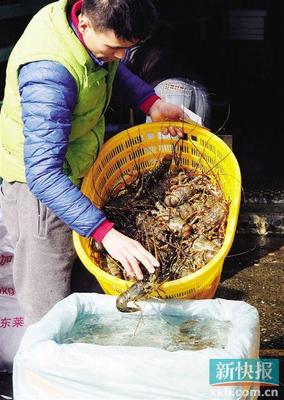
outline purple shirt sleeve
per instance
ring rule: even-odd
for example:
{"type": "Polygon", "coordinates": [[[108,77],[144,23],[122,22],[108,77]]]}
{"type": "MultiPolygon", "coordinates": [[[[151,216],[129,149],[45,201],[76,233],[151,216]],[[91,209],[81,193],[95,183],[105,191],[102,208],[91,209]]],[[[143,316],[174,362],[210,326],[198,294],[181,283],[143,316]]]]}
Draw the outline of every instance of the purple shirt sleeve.
{"type": "Polygon", "coordinates": [[[153,88],[148,84],[136,75],[130,71],[124,63],[120,61],[119,65],[114,83],[114,89],[127,104],[127,105],[132,106],[138,109],[149,97],[154,96],[158,98],[153,88]]]}

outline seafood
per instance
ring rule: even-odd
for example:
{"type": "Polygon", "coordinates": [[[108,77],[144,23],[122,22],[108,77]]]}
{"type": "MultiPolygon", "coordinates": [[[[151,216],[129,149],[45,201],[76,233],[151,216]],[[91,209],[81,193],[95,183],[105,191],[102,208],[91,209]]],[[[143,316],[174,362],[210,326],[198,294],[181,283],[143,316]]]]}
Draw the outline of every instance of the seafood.
{"type": "MultiPolygon", "coordinates": [[[[143,280],[136,282],[117,298],[116,308],[122,312],[134,312],[140,310],[139,306],[127,306],[131,302],[146,299],[166,281],[178,279],[188,276],[203,267],[214,258],[222,246],[224,238],[229,210],[229,204],[224,198],[220,188],[211,177],[203,173],[197,173],[171,164],[175,159],[171,154],[167,154],[161,158],[160,163],[155,169],[137,175],[137,170],[131,184],[127,184],[116,196],[111,196],[104,208],[109,220],[113,221],[119,231],[139,242],[159,260],[160,267],[156,269],[154,274],[144,276],[143,280]]],[[[93,251],[100,260],[98,264],[107,272],[122,279],[129,280],[121,265],[110,257],[103,251],[98,255],[98,247],[95,242],[92,247],[93,251]]]]}
{"type": "Polygon", "coordinates": [[[219,201],[210,208],[208,210],[207,214],[205,214],[202,220],[196,224],[196,228],[197,230],[200,234],[214,229],[220,226],[224,231],[224,224],[226,221],[228,213],[228,205],[219,201]]]}
{"type": "Polygon", "coordinates": [[[109,255],[107,254],[105,257],[99,258],[99,265],[101,269],[105,271],[118,278],[122,278],[122,272],[121,274],[122,268],[118,262],[109,255]]]}
{"type": "Polygon", "coordinates": [[[93,239],[91,242],[91,247],[94,252],[101,253],[104,251],[104,247],[102,243],[100,242],[98,242],[93,239]]]}
{"type": "Polygon", "coordinates": [[[210,347],[216,347],[216,339],[212,336],[211,338],[209,334],[204,333],[204,328],[203,333],[201,328],[206,326],[207,321],[193,320],[187,320],[180,325],[178,334],[173,335],[173,338],[175,345],[183,349],[193,350],[199,350],[210,347]]]}
{"type": "Polygon", "coordinates": [[[116,301],[116,305],[117,309],[121,312],[133,312],[140,311],[140,308],[137,304],[136,307],[129,307],[128,304],[130,302],[134,302],[144,298],[154,290],[157,285],[158,267],[154,273],[148,275],[141,280],[136,282],[131,286],[124,292],[117,297],[116,301]]]}
{"type": "Polygon", "coordinates": [[[169,171],[172,162],[173,156],[170,154],[166,154],[166,155],[162,157],[161,162],[159,166],[153,170],[145,173],[141,176],[139,188],[134,196],[134,200],[139,198],[153,185],[159,181],[161,177],[165,176],[169,171]]]}
{"type": "MultiPolygon", "coordinates": [[[[188,200],[190,200],[193,195],[199,192],[204,192],[204,190],[211,191],[215,188],[209,183],[210,179],[207,175],[198,175],[184,183],[180,183],[172,185],[169,192],[165,198],[164,203],[169,207],[176,207],[176,206],[184,203],[188,200]]],[[[184,182],[184,171],[181,176],[184,182]]],[[[187,176],[190,178],[190,175],[187,176]]]]}
{"type": "Polygon", "coordinates": [[[144,177],[145,182],[149,184],[155,183],[156,182],[167,173],[168,173],[172,162],[173,156],[170,154],[166,154],[164,157],[163,155],[160,165],[152,171],[145,174],[144,177]]]}

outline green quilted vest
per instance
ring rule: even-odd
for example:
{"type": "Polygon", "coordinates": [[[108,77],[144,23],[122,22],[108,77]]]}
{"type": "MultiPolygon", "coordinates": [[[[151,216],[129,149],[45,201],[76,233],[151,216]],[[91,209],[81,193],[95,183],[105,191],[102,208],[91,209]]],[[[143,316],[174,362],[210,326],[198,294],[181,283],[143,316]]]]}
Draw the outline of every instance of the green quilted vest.
{"type": "Polygon", "coordinates": [[[24,140],[21,106],[18,85],[18,71],[20,66],[29,62],[43,60],[50,60],[61,63],[69,71],[76,81],[78,94],[78,99],[72,118],[72,129],[69,138],[69,143],[64,164],[64,172],[74,183],[79,185],[81,179],[92,165],[103,142],[105,127],[103,114],[110,100],[112,86],[118,63],[114,62],[103,68],[96,65],[69,25],[66,14],[67,0],[61,0],[45,7],[35,15],[14,48],[8,61],[5,92],[0,117],[0,176],[8,181],[14,181],[25,182],[25,169],[23,156],[24,140]]]}

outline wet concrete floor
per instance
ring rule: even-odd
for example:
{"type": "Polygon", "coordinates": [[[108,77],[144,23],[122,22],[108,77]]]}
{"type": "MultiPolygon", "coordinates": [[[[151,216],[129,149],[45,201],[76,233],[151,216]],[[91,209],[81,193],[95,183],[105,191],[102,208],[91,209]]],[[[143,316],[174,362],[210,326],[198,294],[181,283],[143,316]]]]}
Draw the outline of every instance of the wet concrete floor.
{"type": "Polygon", "coordinates": [[[256,307],[259,313],[260,319],[260,332],[261,334],[260,349],[284,349],[284,281],[284,236],[276,235],[259,236],[255,235],[236,235],[234,243],[229,254],[225,260],[220,283],[215,296],[235,300],[243,300],[256,307]]]}

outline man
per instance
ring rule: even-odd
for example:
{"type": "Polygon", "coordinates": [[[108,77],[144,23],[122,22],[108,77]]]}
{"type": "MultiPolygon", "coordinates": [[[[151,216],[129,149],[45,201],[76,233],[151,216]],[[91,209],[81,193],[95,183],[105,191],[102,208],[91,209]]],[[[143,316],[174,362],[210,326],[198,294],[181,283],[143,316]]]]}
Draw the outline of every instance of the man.
{"type": "MultiPolygon", "coordinates": [[[[176,120],[182,117],[182,111],[179,107],[162,101],[149,86],[129,71],[120,61],[124,56],[126,50],[148,37],[155,23],[156,11],[151,0],[86,0],[71,4],[66,0],[60,0],[43,8],[31,21],[16,45],[8,61],[5,94],[0,118],[1,148],[0,176],[4,178],[1,190],[1,203],[6,224],[15,248],[14,263],[14,282],[17,296],[25,314],[27,323],[34,323],[57,302],[69,294],[71,269],[75,254],[72,241],[72,230],[101,242],[110,255],[120,262],[129,275],[142,279],[141,262],[151,274],[159,263],[142,245],[117,231],[102,211],[96,208],[82,193],[79,188],[82,178],[94,162],[104,139],[104,114],[110,98],[114,77],[124,89],[124,96],[156,121],[165,119],[176,120]]],[[[167,133],[183,135],[177,128],[170,127],[167,133]]]]}

